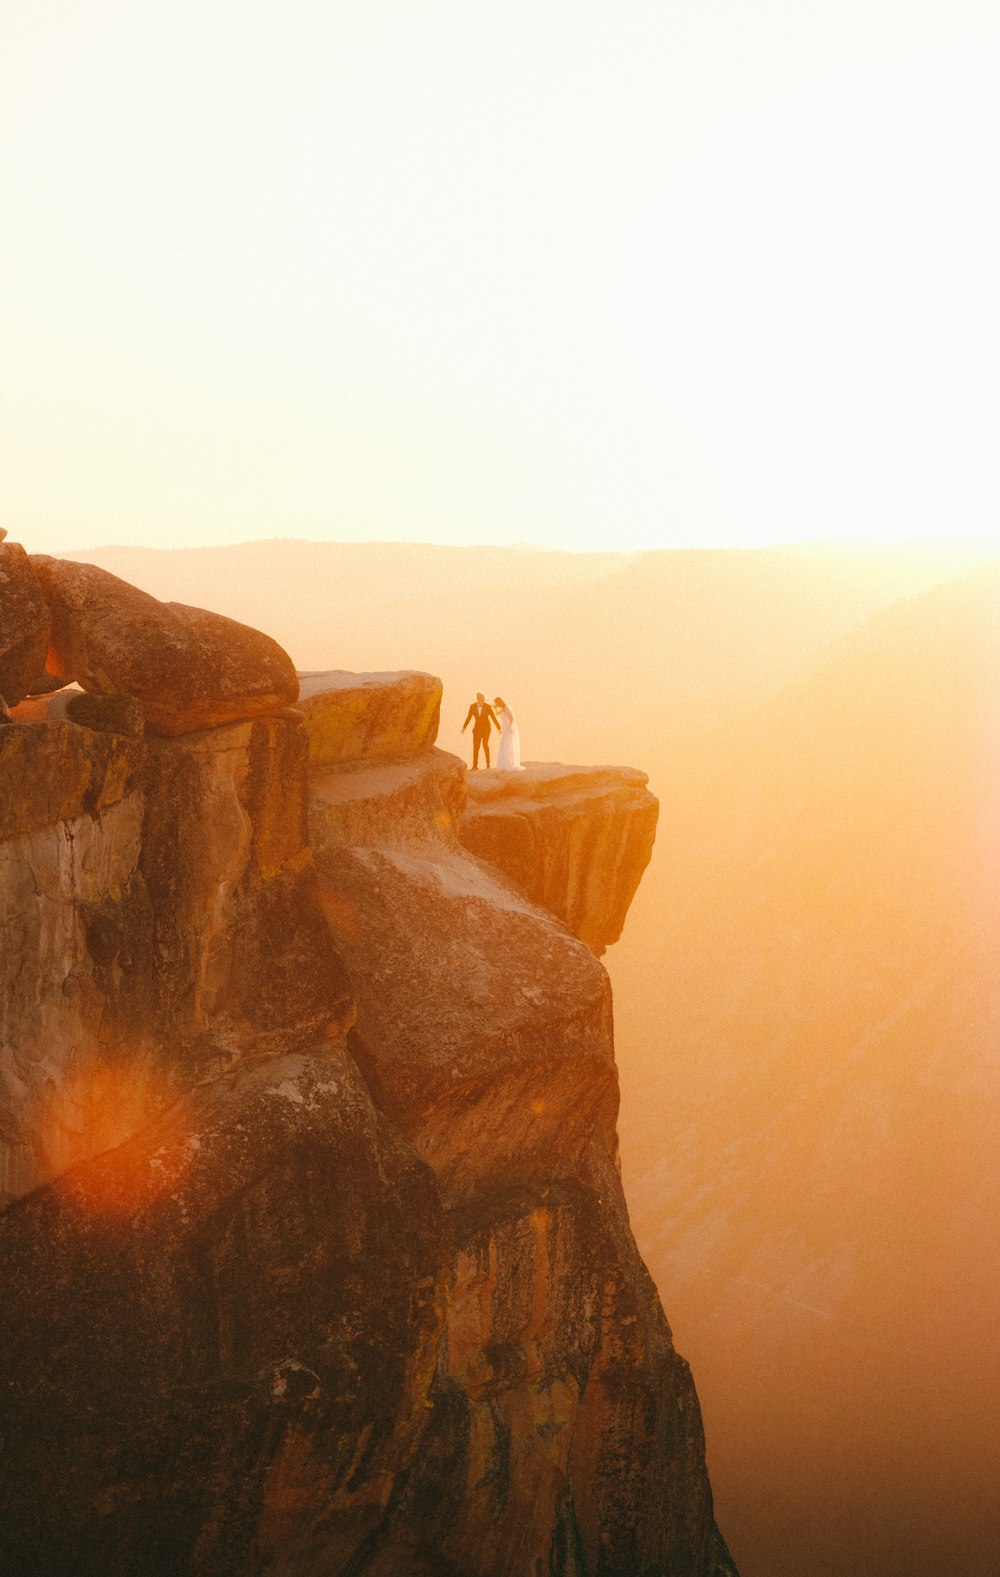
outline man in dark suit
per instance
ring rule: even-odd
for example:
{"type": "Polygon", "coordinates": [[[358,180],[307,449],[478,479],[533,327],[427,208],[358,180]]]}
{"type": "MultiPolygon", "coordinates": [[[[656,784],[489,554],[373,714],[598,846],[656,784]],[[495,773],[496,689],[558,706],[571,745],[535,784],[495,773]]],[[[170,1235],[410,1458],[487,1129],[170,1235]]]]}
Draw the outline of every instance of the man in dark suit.
{"type": "Polygon", "coordinates": [[[500,725],[492,708],[486,701],[483,692],[477,692],[475,702],[471,704],[461,731],[464,734],[470,722],[473,722],[473,769],[478,769],[480,748],[484,751],[486,768],[490,767],[489,737],[491,730],[491,724],[499,730],[500,725]]]}

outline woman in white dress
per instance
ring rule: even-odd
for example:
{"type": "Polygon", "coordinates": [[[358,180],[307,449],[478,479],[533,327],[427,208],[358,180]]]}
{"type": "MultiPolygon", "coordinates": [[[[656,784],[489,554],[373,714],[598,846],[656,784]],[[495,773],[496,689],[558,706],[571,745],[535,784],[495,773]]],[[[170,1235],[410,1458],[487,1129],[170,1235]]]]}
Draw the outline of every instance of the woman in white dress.
{"type": "Polygon", "coordinates": [[[498,695],[494,700],[494,710],[500,721],[500,743],[496,764],[497,770],[516,771],[524,770],[521,764],[519,731],[516,719],[510,706],[498,695]]]}

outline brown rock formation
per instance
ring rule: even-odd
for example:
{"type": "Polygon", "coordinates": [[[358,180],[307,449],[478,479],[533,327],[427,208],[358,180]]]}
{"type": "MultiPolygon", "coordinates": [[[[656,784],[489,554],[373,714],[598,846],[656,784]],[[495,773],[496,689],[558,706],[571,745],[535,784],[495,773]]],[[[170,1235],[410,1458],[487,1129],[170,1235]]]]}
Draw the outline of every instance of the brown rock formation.
{"type": "Polygon", "coordinates": [[[469,803],[460,826],[461,841],[473,853],[497,867],[507,881],[533,902],[553,911],[599,956],[620,937],[629,906],[653,851],[659,803],[648,790],[646,774],[629,768],[567,767],[557,764],[531,763],[523,772],[479,771],[468,776],[469,803]]]}
{"type": "Polygon", "coordinates": [[[432,746],[437,735],[442,689],[440,679],[418,672],[360,674],[334,670],[300,675],[299,703],[310,740],[310,754],[314,767],[373,757],[392,757],[432,746]]]}
{"type": "MultiPolygon", "coordinates": [[[[476,1577],[526,1573],[724,1573],[733,1570],[712,1522],[697,1401],[629,1232],[615,1161],[617,1090],[607,976],[588,949],[463,850],[467,818],[461,763],[437,750],[419,749],[397,759],[314,766],[309,807],[313,846],[331,925],[358,995],[358,1022],[349,1042],[375,1100],[434,1171],[454,1241],[451,1287],[428,1436],[401,1497],[392,1505],[366,1573],[450,1572],[476,1577]]],[[[594,936],[607,935],[630,879],[633,891],[652,842],[656,805],[640,773],[536,768],[547,816],[536,824],[562,858],[562,889],[550,880],[546,893],[573,894],[577,924],[594,936]],[[588,884],[588,860],[610,847],[621,864],[631,814],[635,851],[628,875],[588,884]]]]}
{"type": "Polygon", "coordinates": [[[75,680],[86,690],[106,694],[122,693],[139,698],[148,728],[156,734],[173,736],[280,711],[298,697],[298,682],[290,659],[269,636],[220,615],[174,603],[162,603],[93,565],[35,556],[31,561],[51,613],[51,637],[46,668],[51,674],[75,680]]]}
{"type": "MultiPolygon", "coordinates": [[[[462,763],[431,747],[437,697],[417,675],[362,681],[379,718],[312,728],[317,759],[308,778],[309,722],[296,712],[167,740],[108,731],[118,716],[69,722],[69,700],[27,704],[19,725],[0,732],[1,1134],[12,1202],[0,1215],[0,1257],[7,1271],[0,1317],[0,1524],[12,1569],[55,1577],[309,1577],[636,1577],[731,1577],[733,1569],[713,1523],[697,1400],[630,1235],[615,1162],[616,1086],[608,979],[590,950],[461,847],[457,833],[465,802],[462,763]]],[[[339,675],[326,702],[317,686],[306,712],[335,719],[352,687],[339,675]]]]}
{"type": "Polygon", "coordinates": [[[0,696],[12,707],[30,692],[33,681],[44,667],[49,641],[49,615],[41,590],[23,546],[0,540],[0,696]]]}

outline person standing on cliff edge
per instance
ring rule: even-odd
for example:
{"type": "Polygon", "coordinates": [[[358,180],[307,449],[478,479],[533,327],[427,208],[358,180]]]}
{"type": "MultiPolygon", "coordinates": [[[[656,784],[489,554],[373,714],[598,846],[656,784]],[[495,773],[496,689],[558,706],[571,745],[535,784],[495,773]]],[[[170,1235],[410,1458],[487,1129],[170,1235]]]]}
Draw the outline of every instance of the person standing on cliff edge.
{"type": "Polygon", "coordinates": [[[491,725],[499,729],[500,725],[492,707],[487,703],[483,692],[477,692],[475,701],[471,704],[461,731],[463,736],[470,722],[473,722],[473,769],[478,769],[480,748],[484,751],[486,768],[490,768],[490,755],[489,740],[491,725]]]}

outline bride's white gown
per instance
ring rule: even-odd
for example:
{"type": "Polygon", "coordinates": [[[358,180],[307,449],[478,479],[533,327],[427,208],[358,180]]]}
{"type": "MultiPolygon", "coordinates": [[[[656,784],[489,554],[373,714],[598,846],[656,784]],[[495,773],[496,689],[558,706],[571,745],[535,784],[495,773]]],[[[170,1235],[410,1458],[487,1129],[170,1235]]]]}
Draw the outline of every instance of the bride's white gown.
{"type": "Polygon", "coordinates": [[[509,706],[504,706],[500,719],[500,741],[496,764],[498,770],[518,771],[523,770],[521,763],[519,733],[516,719],[509,706]]]}

